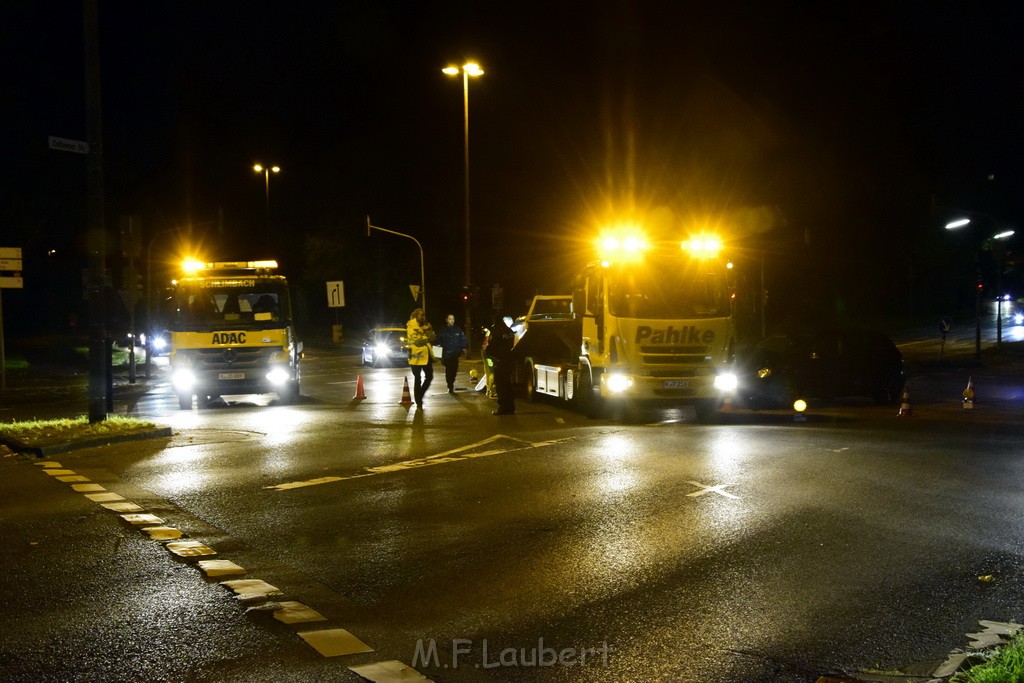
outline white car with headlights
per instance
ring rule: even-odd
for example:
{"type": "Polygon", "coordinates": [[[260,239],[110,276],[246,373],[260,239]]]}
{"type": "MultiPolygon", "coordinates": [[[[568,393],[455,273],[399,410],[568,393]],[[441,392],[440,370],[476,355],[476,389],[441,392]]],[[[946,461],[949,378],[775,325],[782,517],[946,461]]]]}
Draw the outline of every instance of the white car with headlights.
{"type": "Polygon", "coordinates": [[[362,354],[361,361],[363,365],[375,367],[404,366],[408,364],[408,345],[406,339],[406,328],[398,325],[371,329],[362,346],[362,354]]]}

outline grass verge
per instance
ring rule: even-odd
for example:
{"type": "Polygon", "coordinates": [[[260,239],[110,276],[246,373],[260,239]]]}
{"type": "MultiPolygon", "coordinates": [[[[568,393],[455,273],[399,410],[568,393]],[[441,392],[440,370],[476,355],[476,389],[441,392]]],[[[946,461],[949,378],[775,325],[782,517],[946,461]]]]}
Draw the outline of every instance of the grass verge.
{"type": "Polygon", "coordinates": [[[982,663],[974,665],[968,669],[957,673],[950,678],[950,683],[1017,683],[1024,682],[1024,632],[1020,632],[1007,644],[982,654],[985,659],[982,663]]]}
{"type": "Polygon", "coordinates": [[[154,423],[129,417],[117,416],[108,416],[103,422],[89,423],[87,416],[77,418],[0,423],[0,440],[14,441],[35,448],[42,448],[76,441],[97,439],[116,436],[128,436],[149,431],[157,427],[154,423]]]}

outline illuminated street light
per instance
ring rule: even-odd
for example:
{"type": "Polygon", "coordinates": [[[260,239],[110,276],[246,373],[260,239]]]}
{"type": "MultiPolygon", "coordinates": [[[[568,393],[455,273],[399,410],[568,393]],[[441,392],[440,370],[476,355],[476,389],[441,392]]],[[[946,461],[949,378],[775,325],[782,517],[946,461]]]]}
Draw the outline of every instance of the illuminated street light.
{"type": "Polygon", "coordinates": [[[266,226],[267,238],[270,239],[271,235],[269,213],[269,177],[271,172],[275,173],[279,173],[281,169],[277,165],[265,167],[258,163],[253,166],[254,172],[264,174],[265,178],[265,198],[266,226]]]}
{"type": "MultiPolygon", "coordinates": [[[[1002,272],[1004,267],[1006,248],[1000,245],[993,249],[993,257],[996,269],[996,343],[997,349],[1001,348],[1002,334],[1002,272]]],[[[978,270],[979,281],[976,290],[975,358],[980,358],[981,354],[982,283],[978,261],[978,252],[975,252],[975,265],[978,270]]],[[[946,207],[935,208],[945,208],[951,212],[984,218],[997,228],[999,222],[993,217],[984,213],[946,207]]],[[[969,218],[962,218],[946,223],[945,229],[952,230],[969,225],[973,221],[969,218]]],[[[987,240],[996,241],[1005,240],[1014,235],[1015,230],[1004,230],[990,236],[987,240]]]]}
{"type": "MultiPolygon", "coordinates": [[[[471,283],[471,271],[470,212],[469,169],[469,106],[468,102],[469,94],[469,77],[480,77],[484,72],[476,62],[467,62],[461,67],[450,65],[441,70],[445,74],[454,77],[461,73],[463,78],[464,110],[464,219],[465,241],[464,285],[468,287],[471,283]]],[[[470,311],[470,304],[467,300],[466,307],[465,331],[470,348],[472,344],[472,327],[470,311]]]]}

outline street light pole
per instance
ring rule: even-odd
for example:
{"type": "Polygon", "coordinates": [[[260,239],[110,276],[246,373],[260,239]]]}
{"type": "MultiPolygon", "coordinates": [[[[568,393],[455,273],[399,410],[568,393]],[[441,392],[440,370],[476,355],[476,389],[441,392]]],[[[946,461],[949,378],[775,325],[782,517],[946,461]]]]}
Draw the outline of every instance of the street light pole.
{"type": "Polygon", "coordinates": [[[269,213],[269,176],[271,172],[275,173],[279,173],[281,169],[277,165],[265,167],[258,163],[253,166],[254,173],[263,173],[265,177],[265,205],[266,227],[267,238],[269,242],[271,237],[269,213]]]}
{"type": "MultiPolygon", "coordinates": [[[[456,76],[461,73],[463,78],[464,148],[464,238],[465,245],[464,264],[464,285],[468,287],[471,283],[470,199],[469,148],[469,89],[468,85],[470,76],[477,77],[485,73],[478,64],[473,62],[467,62],[462,67],[448,66],[441,71],[450,76],[456,76]]],[[[467,300],[465,308],[465,331],[468,344],[472,346],[472,333],[471,310],[472,302],[467,300]]]]}
{"type": "MultiPolygon", "coordinates": [[[[997,334],[996,345],[997,351],[1001,349],[1002,327],[1002,270],[1004,266],[1005,248],[999,241],[1008,239],[1016,233],[1012,230],[1004,230],[990,236],[987,241],[993,242],[993,258],[996,269],[996,330],[997,334]]],[[[975,266],[977,277],[975,309],[976,317],[975,342],[975,358],[981,358],[981,330],[982,304],[982,274],[979,257],[980,247],[975,252],[975,266]]],[[[966,226],[972,222],[970,218],[961,218],[948,223],[944,226],[948,230],[952,230],[966,226]]],[[[994,227],[998,230],[998,221],[988,214],[963,210],[954,210],[959,213],[983,217],[992,223],[994,227]]]]}
{"type": "Polygon", "coordinates": [[[376,230],[410,239],[415,242],[419,250],[420,259],[421,275],[419,306],[426,316],[425,291],[425,275],[423,250],[422,246],[418,240],[410,235],[402,233],[381,227],[372,225],[371,220],[369,215],[367,215],[367,235],[369,238],[371,230],[376,230]]]}

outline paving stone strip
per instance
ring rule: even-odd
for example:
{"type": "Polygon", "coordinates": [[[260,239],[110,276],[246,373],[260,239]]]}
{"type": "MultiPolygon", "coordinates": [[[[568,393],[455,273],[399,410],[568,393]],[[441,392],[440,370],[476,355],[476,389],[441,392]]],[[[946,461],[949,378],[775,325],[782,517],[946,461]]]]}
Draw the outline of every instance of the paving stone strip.
{"type": "MultiPolygon", "coordinates": [[[[144,507],[129,501],[52,460],[34,462],[51,478],[71,485],[71,489],[119,516],[124,521],[160,543],[171,553],[186,560],[216,555],[217,551],[197,540],[182,539],[183,532],[177,528],[165,525],[164,520],[146,511],[144,507]]],[[[260,579],[245,578],[220,581],[220,585],[234,592],[237,599],[242,603],[256,602],[261,604],[248,610],[271,612],[276,620],[296,627],[306,624],[328,622],[327,618],[312,608],[296,601],[272,602],[269,597],[283,595],[284,591],[260,579]]],[[[324,657],[336,657],[371,652],[375,652],[373,648],[344,628],[330,628],[297,631],[297,635],[324,657]]],[[[430,681],[414,670],[396,659],[348,668],[355,674],[374,683],[396,683],[400,681],[430,681]]],[[[197,560],[194,566],[208,577],[247,575],[246,569],[228,560],[206,560],[197,560]]]]}

